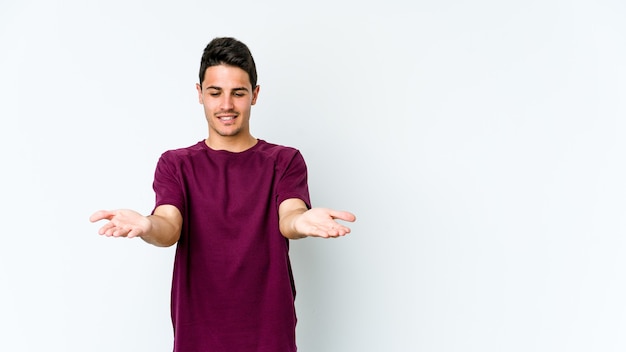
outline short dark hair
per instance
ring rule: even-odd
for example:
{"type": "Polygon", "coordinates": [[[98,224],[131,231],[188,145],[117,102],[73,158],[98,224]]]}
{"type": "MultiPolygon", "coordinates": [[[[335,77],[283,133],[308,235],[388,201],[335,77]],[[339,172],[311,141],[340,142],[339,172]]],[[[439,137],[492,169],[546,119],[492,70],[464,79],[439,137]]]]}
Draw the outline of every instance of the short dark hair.
{"type": "Polygon", "coordinates": [[[255,62],[249,49],[243,42],[231,37],[219,37],[213,39],[204,50],[201,61],[199,75],[199,81],[202,85],[206,70],[210,67],[224,64],[227,65],[238,67],[247,72],[253,89],[257,86],[257,75],[255,62]]]}

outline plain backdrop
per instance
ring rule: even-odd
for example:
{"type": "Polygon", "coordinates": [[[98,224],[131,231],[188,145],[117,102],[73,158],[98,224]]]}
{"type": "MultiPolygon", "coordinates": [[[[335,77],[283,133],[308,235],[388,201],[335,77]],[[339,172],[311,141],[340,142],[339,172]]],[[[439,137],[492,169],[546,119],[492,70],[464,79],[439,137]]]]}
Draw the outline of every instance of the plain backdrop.
{"type": "Polygon", "coordinates": [[[245,42],[253,52],[259,72],[260,95],[251,117],[255,137],[300,148],[308,164],[312,204],[352,211],[359,217],[348,237],[331,240],[306,239],[292,242],[291,253],[297,286],[298,344],[300,352],[607,351],[626,351],[626,163],[626,3],[620,0],[464,1],[275,1],[1,0],[0,5],[0,208],[0,351],[165,352],[173,347],[168,301],[174,248],[155,248],[138,240],[102,238],[87,217],[98,209],[131,208],[147,214],[153,207],[152,178],[157,159],[164,150],[191,145],[207,137],[206,122],[194,91],[202,49],[215,36],[233,36],[245,42]]]}

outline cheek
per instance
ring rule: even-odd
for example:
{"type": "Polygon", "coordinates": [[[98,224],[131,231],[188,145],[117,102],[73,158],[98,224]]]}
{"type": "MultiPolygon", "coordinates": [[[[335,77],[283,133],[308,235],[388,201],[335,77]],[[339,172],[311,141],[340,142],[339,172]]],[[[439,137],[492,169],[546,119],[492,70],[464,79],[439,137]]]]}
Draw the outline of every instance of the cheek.
{"type": "Polygon", "coordinates": [[[213,115],[215,111],[213,107],[209,104],[206,103],[206,100],[204,105],[203,103],[203,108],[205,116],[207,116],[208,117],[213,115]]]}
{"type": "Polygon", "coordinates": [[[203,106],[204,104],[204,109],[207,111],[215,110],[216,108],[216,104],[214,99],[204,99],[203,102],[204,100],[203,106]]]}
{"type": "Polygon", "coordinates": [[[240,113],[242,113],[246,115],[250,115],[251,108],[250,105],[246,104],[244,105],[243,105],[238,109],[240,113]]]}

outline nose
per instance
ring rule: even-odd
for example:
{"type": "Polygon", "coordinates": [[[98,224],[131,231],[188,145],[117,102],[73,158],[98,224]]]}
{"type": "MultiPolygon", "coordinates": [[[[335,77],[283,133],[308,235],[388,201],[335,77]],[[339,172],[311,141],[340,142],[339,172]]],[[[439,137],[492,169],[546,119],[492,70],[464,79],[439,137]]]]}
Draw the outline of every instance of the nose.
{"type": "Polygon", "coordinates": [[[232,96],[228,94],[224,94],[220,102],[220,109],[223,110],[232,110],[234,106],[233,102],[233,98],[232,96]]]}

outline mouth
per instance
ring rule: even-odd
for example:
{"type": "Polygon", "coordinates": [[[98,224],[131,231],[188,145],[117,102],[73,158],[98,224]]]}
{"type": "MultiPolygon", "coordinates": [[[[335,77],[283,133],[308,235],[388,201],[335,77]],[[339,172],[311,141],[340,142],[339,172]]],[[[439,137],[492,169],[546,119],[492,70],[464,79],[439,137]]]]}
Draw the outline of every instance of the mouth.
{"type": "Polygon", "coordinates": [[[223,122],[230,122],[236,119],[237,118],[237,114],[225,114],[223,115],[216,115],[217,119],[218,119],[223,122]]]}

